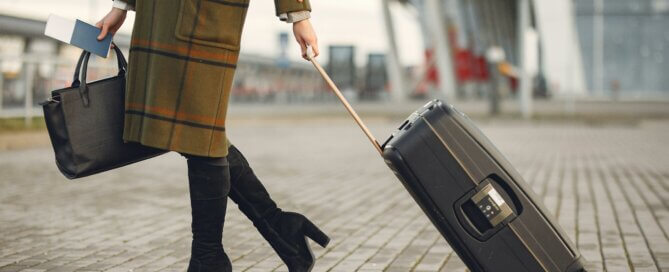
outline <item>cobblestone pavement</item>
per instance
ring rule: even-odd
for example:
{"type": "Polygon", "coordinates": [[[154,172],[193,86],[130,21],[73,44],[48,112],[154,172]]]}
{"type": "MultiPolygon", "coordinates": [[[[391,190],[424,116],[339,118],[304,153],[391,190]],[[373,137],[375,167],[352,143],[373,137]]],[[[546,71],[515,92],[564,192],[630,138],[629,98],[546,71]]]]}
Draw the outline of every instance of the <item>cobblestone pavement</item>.
{"type": "MultiPolygon", "coordinates": [[[[56,169],[50,148],[40,148],[0,152],[0,271],[185,271],[190,248],[190,212],[185,159],[174,152],[120,169],[75,181],[67,181],[56,169]]],[[[229,123],[231,139],[246,155],[281,208],[302,212],[309,216],[331,236],[332,242],[326,250],[312,244],[318,258],[315,271],[465,271],[464,265],[437,232],[375,152],[352,121],[347,119],[312,119],[296,122],[276,121],[233,120],[229,123]]],[[[595,126],[573,123],[527,123],[515,121],[499,121],[481,124],[481,128],[521,172],[578,246],[589,262],[589,271],[669,271],[669,121],[649,121],[633,124],[595,126]]],[[[234,264],[235,271],[286,271],[280,260],[235,205],[230,204],[224,234],[224,245],[234,264]]],[[[400,120],[372,119],[370,127],[378,136],[386,136],[400,120]]]]}

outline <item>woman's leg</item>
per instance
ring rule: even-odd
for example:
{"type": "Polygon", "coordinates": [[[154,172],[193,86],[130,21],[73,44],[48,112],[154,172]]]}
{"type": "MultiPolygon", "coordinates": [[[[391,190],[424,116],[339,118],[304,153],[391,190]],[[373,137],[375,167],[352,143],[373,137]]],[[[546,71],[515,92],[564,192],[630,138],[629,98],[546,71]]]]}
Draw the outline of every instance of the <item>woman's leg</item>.
{"type": "Polygon", "coordinates": [[[192,212],[192,232],[193,236],[190,261],[188,271],[199,272],[209,271],[224,272],[232,271],[231,263],[222,246],[222,235],[227,203],[227,199],[230,188],[229,164],[226,157],[204,157],[181,153],[182,156],[187,157],[190,197],[192,212]]]}
{"type": "Polygon", "coordinates": [[[314,264],[313,255],[305,239],[305,235],[311,238],[325,248],[330,239],[304,216],[298,213],[282,211],[271,198],[264,186],[254,173],[245,157],[236,147],[231,145],[228,150],[228,158],[230,165],[231,188],[229,196],[239,207],[242,212],[250,219],[261,234],[267,240],[291,271],[310,271],[314,264]]]}

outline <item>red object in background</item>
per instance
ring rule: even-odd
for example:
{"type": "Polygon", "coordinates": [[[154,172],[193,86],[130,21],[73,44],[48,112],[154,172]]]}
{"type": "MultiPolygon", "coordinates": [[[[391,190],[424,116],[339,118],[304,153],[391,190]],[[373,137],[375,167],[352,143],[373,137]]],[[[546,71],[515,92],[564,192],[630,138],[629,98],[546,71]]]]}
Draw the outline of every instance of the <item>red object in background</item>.
{"type": "Polygon", "coordinates": [[[509,83],[512,93],[516,93],[519,83],[518,79],[514,77],[506,77],[509,79],[509,83]]]}
{"type": "Polygon", "coordinates": [[[479,81],[477,82],[488,81],[490,78],[488,68],[488,64],[483,56],[477,56],[473,54],[470,50],[464,49],[456,49],[455,60],[455,66],[457,79],[459,82],[470,81],[479,81]]]}
{"type": "Polygon", "coordinates": [[[455,49],[455,65],[456,77],[459,82],[464,82],[473,79],[474,72],[474,68],[473,55],[469,50],[455,49]]]}
{"type": "Polygon", "coordinates": [[[426,49],[425,51],[425,55],[426,63],[430,64],[427,68],[425,79],[428,82],[433,83],[436,85],[440,84],[439,83],[439,79],[438,72],[436,65],[436,60],[434,60],[434,50],[432,49],[426,49]]]}
{"type": "Polygon", "coordinates": [[[487,81],[490,79],[490,75],[488,69],[488,65],[486,59],[482,56],[474,56],[473,64],[473,80],[481,82],[483,81],[487,81]]]}
{"type": "MultiPolygon", "coordinates": [[[[484,82],[490,80],[490,74],[488,70],[488,64],[484,56],[475,56],[469,49],[460,49],[456,48],[454,51],[454,66],[457,83],[461,84],[468,81],[473,82],[484,82]]],[[[418,94],[427,92],[428,85],[439,85],[439,76],[433,49],[425,49],[425,60],[427,65],[426,69],[425,76],[420,82],[417,87],[416,93],[418,94]]]]}

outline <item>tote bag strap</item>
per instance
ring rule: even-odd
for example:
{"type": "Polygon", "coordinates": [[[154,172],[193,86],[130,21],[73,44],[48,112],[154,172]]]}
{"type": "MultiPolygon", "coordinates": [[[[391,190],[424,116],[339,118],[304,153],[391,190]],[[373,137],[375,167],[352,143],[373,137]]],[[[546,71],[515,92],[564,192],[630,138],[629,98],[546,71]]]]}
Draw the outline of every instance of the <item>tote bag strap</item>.
{"type": "MultiPolygon", "coordinates": [[[[79,91],[84,107],[88,107],[90,103],[89,98],[88,91],[88,87],[86,82],[87,74],[88,62],[92,53],[84,51],[80,57],[76,67],[72,87],[79,87],[79,91]],[[79,76],[81,71],[81,77],[79,76]]],[[[124,76],[127,69],[127,63],[123,54],[119,48],[114,43],[114,48],[117,58],[117,63],[119,71],[117,76],[124,76]]]]}
{"type": "MultiPolygon", "coordinates": [[[[71,87],[78,87],[81,82],[85,82],[85,75],[84,79],[80,79],[80,73],[82,68],[82,64],[85,65],[83,70],[87,70],[87,65],[88,59],[85,60],[86,55],[90,55],[90,52],[83,50],[78,60],[73,78],[71,87]]],[[[117,59],[117,66],[119,70],[118,76],[124,75],[127,70],[127,62],[122,52],[115,43],[111,42],[114,46],[113,48],[115,52],[117,59]]]]}

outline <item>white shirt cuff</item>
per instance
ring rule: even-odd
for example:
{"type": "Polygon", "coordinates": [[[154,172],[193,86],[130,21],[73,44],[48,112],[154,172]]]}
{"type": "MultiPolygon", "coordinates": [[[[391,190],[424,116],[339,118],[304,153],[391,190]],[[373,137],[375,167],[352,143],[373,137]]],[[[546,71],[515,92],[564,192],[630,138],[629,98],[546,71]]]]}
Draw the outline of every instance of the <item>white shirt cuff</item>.
{"type": "Polygon", "coordinates": [[[307,10],[303,10],[305,11],[299,11],[287,13],[280,14],[279,17],[281,21],[285,21],[287,23],[293,23],[308,19],[311,17],[310,14],[311,13],[307,10]]]}
{"type": "Polygon", "coordinates": [[[130,5],[123,1],[119,0],[114,0],[113,3],[113,8],[117,8],[123,10],[134,10],[134,7],[131,5],[130,5]]]}

